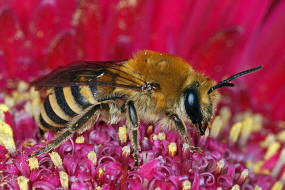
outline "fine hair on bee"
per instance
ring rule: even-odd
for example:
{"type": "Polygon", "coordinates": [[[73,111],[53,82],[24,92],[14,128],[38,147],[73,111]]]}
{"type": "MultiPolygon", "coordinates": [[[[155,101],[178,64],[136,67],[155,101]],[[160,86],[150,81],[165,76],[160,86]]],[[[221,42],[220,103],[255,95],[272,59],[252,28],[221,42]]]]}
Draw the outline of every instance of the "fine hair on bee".
{"type": "Polygon", "coordinates": [[[125,121],[134,155],[135,166],[139,166],[139,152],[140,148],[139,137],[139,124],[141,120],[150,123],[157,123],[160,128],[167,129],[171,129],[176,130],[188,145],[191,151],[201,150],[191,144],[187,131],[186,124],[196,128],[198,134],[203,135],[214,115],[220,96],[217,90],[222,87],[231,87],[235,85],[230,82],[236,78],[260,70],[261,66],[238,73],[228,78],[217,83],[207,76],[196,71],[182,58],[164,53],[161,53],[148,50],[143,50],[136,53],[131,59],[123,60],[98,62],[100,61],[80,61],[66,66],[60,67],[46,76],[32,83],[39,90],[47,90],[48,94],[42,105],[38,121],[40,128],[45,131],[52,131],[57,133],[57,137],[40,150],[29,156],[33,157],[51,151],[75,133],[82,133],[93,125],[100,117],[104,121],[110,124],[115,124],[121,121],[125,121]]]}

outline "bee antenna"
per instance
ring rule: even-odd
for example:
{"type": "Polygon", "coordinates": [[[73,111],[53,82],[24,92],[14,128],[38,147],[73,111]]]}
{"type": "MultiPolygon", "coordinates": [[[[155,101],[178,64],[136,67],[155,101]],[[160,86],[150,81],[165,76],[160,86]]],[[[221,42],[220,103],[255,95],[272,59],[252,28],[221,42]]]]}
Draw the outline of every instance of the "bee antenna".
{"type": "Polygon", "coordinates": [[[260,70],[262,67],[263,66],[259,66],[251,69],[246,70],[231,76],[228,78],[224,80],[219,82],[218,84],[214,86],[209,89],[208,94],[212,93],[215,90],[222,87],[233,87],[234,85],[235,84],[229,82],[237,78],[250,73],[260,70]]]}
{"type": "Polygon", "coordinates": [[[219,88],[227,86],[225,87],[234,87],[234,84],[232,83],[218,83],[217,85],[210,88],[208,92],[208,94],[209,94],[215,90],[219,88]]]}

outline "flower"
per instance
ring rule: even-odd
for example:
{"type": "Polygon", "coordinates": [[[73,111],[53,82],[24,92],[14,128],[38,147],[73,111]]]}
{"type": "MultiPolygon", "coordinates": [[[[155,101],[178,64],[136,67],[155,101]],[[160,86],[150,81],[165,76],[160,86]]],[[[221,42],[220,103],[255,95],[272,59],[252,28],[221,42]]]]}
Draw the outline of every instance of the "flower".
{"type": "Polygon", "coordinates": [[[282,189],[285,180],[284,169],[285,148],[284,114],[283,109],[285,102],[283,98],[284,90],[283,83],[285,79],[283,75],[284,33],[285,2],[268,0],[261,2],[257,0],[245,1],[213,1],[209,0],[176,2],[171,0],[167,2],[131,0],[110,1],[74,0],[68,1],[40,0],[26,0],[22,2],[11,1],[2,3],[0,13],[0,85],[2,90],[0,96],[0,187],[4,189],[24,189],[33,188],[53,189],[57,188],[70,189],[192,189],[282,189]],[[89,130],[68,140],[49,154],[43,154],[34,159],[27,156],[42,147],[56,135],[49,132],[42,137],[39,133],[33,116],[38,114],[41,100],[40,94],[26,83],[61,65],[65,65],[77,59],[96,60],[104,60],[128,58],[138,49],[150,49],[175,54],[184,58],[195,68],[220,81],[223,77],[257,65],[264,65],[264,70],[239,80],[237,87],[231,90],[221,90],[224,96],[210,130],[204,137],[198,137],[194,131],[188,130],[194,144],[203,149],[203,153],[190,152],[183,140],[173,131],[163,131],[154,124],[141,123],[140,130],[141,136],[140,167],[135,169],[129,139],[123,122],[115,125],[108,125],[103,122],[98,122],[89,130]]]}

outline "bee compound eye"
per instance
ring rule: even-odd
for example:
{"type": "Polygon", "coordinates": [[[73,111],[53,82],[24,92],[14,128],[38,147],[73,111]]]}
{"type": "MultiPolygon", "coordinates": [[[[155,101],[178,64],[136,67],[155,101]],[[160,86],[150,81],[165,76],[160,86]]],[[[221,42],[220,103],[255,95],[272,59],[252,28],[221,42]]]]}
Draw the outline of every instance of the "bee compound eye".
{"type": "Polygon", "coordinates": [[[201,123],[202,119],[202,117],[200,107],[200,103],[198,93],[196,89],[191,89],[191,88],[187,90],[186,90],[184,94],[184,101],[185,109],[187,114],[190,118],[193,124],[200,123],[201,123]]]}

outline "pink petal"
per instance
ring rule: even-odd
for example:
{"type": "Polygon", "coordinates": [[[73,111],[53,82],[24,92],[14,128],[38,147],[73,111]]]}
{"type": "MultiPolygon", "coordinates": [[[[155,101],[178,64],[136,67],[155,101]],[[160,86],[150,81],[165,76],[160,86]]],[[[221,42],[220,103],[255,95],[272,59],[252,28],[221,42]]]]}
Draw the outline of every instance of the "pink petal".
{"type": "Polygon", "coordinates": [[[49,49],[49,52],[47,60],[47,64],[50,68],[54,69],[58,67],[59,66],[66,65],[72,62],[72,61],[79,60],[82,55],[76,44],[75,39],[75,35],[74,31],[70,31],[59,34],[57,37],[56,36],[53,40],[49,49]]]}

